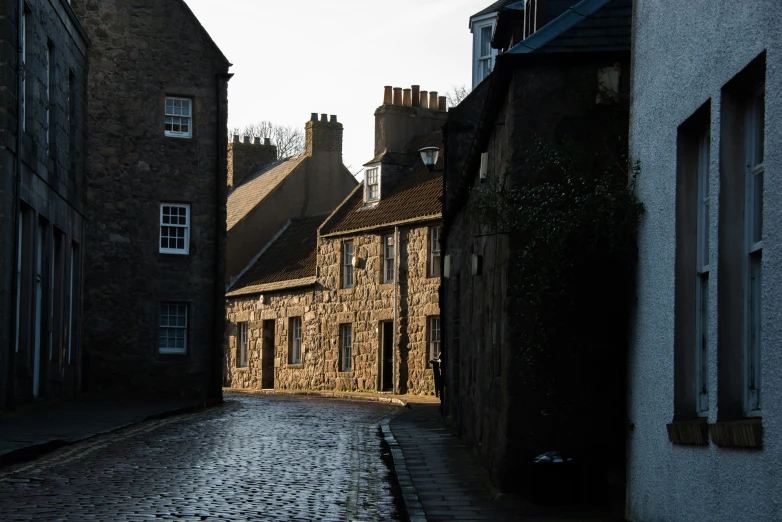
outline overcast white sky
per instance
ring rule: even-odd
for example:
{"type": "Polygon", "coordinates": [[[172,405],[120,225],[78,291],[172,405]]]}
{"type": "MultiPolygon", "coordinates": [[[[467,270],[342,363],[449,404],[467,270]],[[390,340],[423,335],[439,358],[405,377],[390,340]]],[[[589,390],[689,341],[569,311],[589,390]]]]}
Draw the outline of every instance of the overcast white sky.
{"type": "Polygon", "coordinates": [[[262,120],[303,127],[312,112],[336,114],[344,126],[343,161],[354,173],[373,157],[374,111],[382,102],[385,84],[406,88],[418,83],[422,90],[437,90],[442,96],[455,85],[471,86],[471,36],[468,26],[470,16],[491,4],[491,0],[185,0],[233,65],[230,71],[236,74],[229,83],[229,127],[240,127],[262,120]]]}

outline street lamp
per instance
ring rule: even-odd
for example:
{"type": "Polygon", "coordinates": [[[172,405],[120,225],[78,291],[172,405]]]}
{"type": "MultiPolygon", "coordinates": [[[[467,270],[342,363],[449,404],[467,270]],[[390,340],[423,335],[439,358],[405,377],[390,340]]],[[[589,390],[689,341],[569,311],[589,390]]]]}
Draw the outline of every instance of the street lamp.
{"type": "Polygon", "coordinates": [[[437,161],[440,149],[437,147],[432,146],[428,147],[425,147],[419,150],[423,162],[427,167],[430,171],[432,171],[437,161]]]}

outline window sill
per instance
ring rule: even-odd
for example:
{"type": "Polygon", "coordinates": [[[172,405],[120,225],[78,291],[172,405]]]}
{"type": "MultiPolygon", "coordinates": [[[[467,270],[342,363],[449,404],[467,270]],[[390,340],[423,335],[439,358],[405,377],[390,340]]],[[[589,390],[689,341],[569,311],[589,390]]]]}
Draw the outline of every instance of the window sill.
{"type": "Polygon", "coordinates": [[[234,369],[235,371],[244,372],[249,370],[249,367],[247,366],[236,366],[234,369]]]}
{"type": "Polygon", "coordinates": [[[342,288],[338,289],[338,294],[341,295],[346,295],[353,294],[355,290],[355,287],[351,287],[349,288],[342,288]]]}
{"type": "Polygon", "coordinates": [[[304,368],[304,364],[302,363],[289,363],[285,366],[290,369],[300,369],[304,368]]]}
{"type": "Polygon", "coordinates": [[[744,448],[749,448],[762,449],[762,441],[763,431],[761,418],[752,418],[737,421],[725,422],[719,422],[709,425],[709,433],[712,441],[715,445],[723,447],[744,448]]]}
{"type": "Polygon", "coordinates": [[[352,370],[340,370],[339,369],[338,374],[344,375],[349,374],[351,374],[355,371],[351,369],[352,370]]]}
{"type": "Polygon", "coordinates": [[[674,422],[667,424],[668,440],[674,444],[681,445],[691,445],[708,446],[708,425],[705,418],[695,420],[674,422]]]}

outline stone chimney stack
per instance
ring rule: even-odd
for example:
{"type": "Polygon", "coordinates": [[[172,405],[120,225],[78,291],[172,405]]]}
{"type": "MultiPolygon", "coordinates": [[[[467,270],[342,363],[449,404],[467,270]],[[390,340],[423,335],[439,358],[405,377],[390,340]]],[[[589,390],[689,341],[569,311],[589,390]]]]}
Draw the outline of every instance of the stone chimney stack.
{"type": "Polygon", "coordinates": [[[415,136],[439,131],[445,123],[447,115],[444,97],[438,97],[437,91],[431,91],[421,90],[420,85],[412,85],[410,89],[398,87],[385,86],[382,105],[375,110],[375,152],[376,156],[387,150],[401,150],[415,136]]]}
{"type": "Polygon", "coordinates": [[[260,137],[244,136],[241,142],[238,135],[234,135],[232,140],[228,145],[227,164],[228,168],[227,181],[228,188],[232,188],[241,184],[247,177],[261,169],[265,165],[274,162],[277,158],[277,147],[271,144],[270,138],[265,138],[262,145],[260,137]]]}
{"type": "Polygon", "coordinates": [[[309,155],[326,154],[331,154],[337,157],[341,162],[342,154],[343,125],[337,121],[337,116],[333,115],[321,114],[320,120],[317,113],[312,113],[311,118],[305,125],[305,154],[309,155]]]}

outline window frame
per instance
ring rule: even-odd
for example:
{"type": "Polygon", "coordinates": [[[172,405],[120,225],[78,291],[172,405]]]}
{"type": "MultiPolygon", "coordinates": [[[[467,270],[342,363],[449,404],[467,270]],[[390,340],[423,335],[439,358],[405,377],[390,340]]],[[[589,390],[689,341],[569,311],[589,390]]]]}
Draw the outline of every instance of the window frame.
{"type": "Polygon", "coordinates": [[[352,357],[353,353],[352,349],[353,343],[353,332],[351,323],[339,324],[339,371],[344,373],[353,371],[352,357]]]}
{"type": "MultiPolygon", "coordinates": [[[[158,249],[160,254],[189,255],[191,217],[190,204],[179,203],[161,202],[159,206],[159,230],[158,249]],[[162,247],[162,242],[164,238],[163,231],[164,227],[180,229],[184,229],[184,248],[179,248],[162,247]],[[185,209],[185,224],[164,223],[164,207],[172,208],[185,209]]],[[[164,237],[169,240],[174,239],[179,239],[178,236],[172,236],[168,235],[164,237]]]]}
{"type": "Polygon", "coordinates": [[[696,308],[695,321],[694,372],[696,416],[708,416],[709,406],[708,379],[708,354],[709,340],[708,336],[709,320],[709,300],[710,248],[709,242],[710,224],[710,193],[709,189],[710,167],[710,147],[711,137],[708,127],[698,138],[697,145],[697,207],[696,246],[696,290],[695,294],[696,308]]]}
{"type": "Polygon", "coordinates": [[[342,243],[342,276],[341,280],[343,289],[349,289],[354,287],[355,281],[354,261],[355,257],[355,244],[353,240],[344,240],[342,243]],[[350,255],[350,259],[348,259],[348,254],[350,255]]]}
{"type": "Polygon", "coordinates": [[[431,361],[437,359],[437,354],[441,354],[441,344],[442,340],[441,321],[440,315],[427,317],[427,331],[426,368],[431,369],[432,365],[431,361]]]}
{"type": "Polygon", "coordinates": [[[302,354],[302,335],[303,325],[301,316],[294,317],[290,317],[288,323],[288,365],[297,365],[302,364],[303,359],[302,354]]]}
{"type": "Polygon", "coordinates": [[[761,415],[761,400],[762,384],[761,379],[762,263],[763,239],[763,194],[765,119],[765,83],[761,83],[747,98],[745,106],[745,149],[744,154],[746,169],[745,173],[744,274],[744,369],[744,405],[746,416],[751,417],[761,415]],[[759,186],[760,195],[755,192],[759,186]]]}
{"type": "Polygon", "coordinates": [[[493,71],[494,65],[494,54],[491,45],[494,29],[494,25],[493,23],[477,26],[478,32],[478,37],[476,57],[477,64],[478,84],[482,81],[493,71]],[[482,54],[484,30],[488,29],[489,38],[488,43],[488,54],[482,54]]]}
{"type": "Polygon", "coordinates": [[[374,165],[376,166],[367,167],[365,174],[365,196],[364,201],[368,204],[377,202],[381,199],[380,188],[380,165],[374,165]],[[372,192],[371,187],[376,187],[376,194],[372,198],[372,192]],[[371,179],[374,183],[369,183],[371,179]]]}
{"type": "Polygon", "coordinates": [[[249,324],[247,321],[238,323],[237,336],[237,345],[236,368],[247,368],[249,365],[249,324]]]}
{"type": "MultiPolygon", "coordinates": [[[[189,323],[189,306],[187,303],[175,302],[161,302],[159,310],[158,333],[158,353],[162,355],[187,355],[189,323]],[[174,348],[168,347],[162,347],[160,341],[163,328],[169,329],[184,330],[183,343],[183,348],[176,347],[174,348]],[[163,306],[172,307],[177,307],[177,312],[184,308],[184,325],[163,325],[163,306]]],[[[166,317],[171,317],[170,313],[166,313],[166,317]]],[[[175,317],[180,318],[179,312],[175,317]]],[[[168,340],[171,337],[166,336],[168,340]]]]}
{"type": "Polygon", "coordinates": [[[393,284],[395,281],[396,250],[394,240],[394,234],[389,234],[381,236],[382,266],[381,280],[382,284],[393,284]],[[391,249],[391,257],[388,256],[388,252],[389,246],[391,249]],[[390,245],[388,245],[388,240],[392,241],[390,245]],[[389,276],[389,271],[391,272],[390,277],[389,276]]]}
{"type": "Polygon", "coordinates": [[[167,137],[191,139],[193,135],[193,108],[194,104],[192,98],[179,96],[170,96],[166,95],[164,103],[164,135],[167,137]],[[181,114],[183,107],[179,106],[180,114],[176,114],[176,101],[182,102],[187,101],[189,114],[185,115],[181,114]],[[189,129],[185,132],[173,130],[173,126],[177,125],[181,126],[186,121],[189,129]],[[166,129],[169,124],[168,118],[172,118],[171,122],[172,130],[166,129]],[[171,113],[169,113],[169,99],[173,102],[171,109],[171,113]],[[177,122],[174,121],[175,118],[179,118],[177,122]]]}
{"type": "Polygon", "coordinates": [[[440,242],[441,228],[438,224],[438,226],[429,227],[428,250],[429,250],[428,257],[429,264],[428,277],[433,278],[437,278],[441,277],[441,246],[440,242]]]}
{"type": "Polygon", "coordinates": [[[27,25],[29,12],[30,10],[26,2],[23,2],[22,10],[20,14],[21,18],[20,24],[21,54],[22,65],[21,91],[19,94],[21,97],[21,115],[20,113],[22,131],[25,132],[26,128],[27,113],[26,108],[27,94],[26,90],[27,86],[27,34],[28,30],[27,25]]]}

